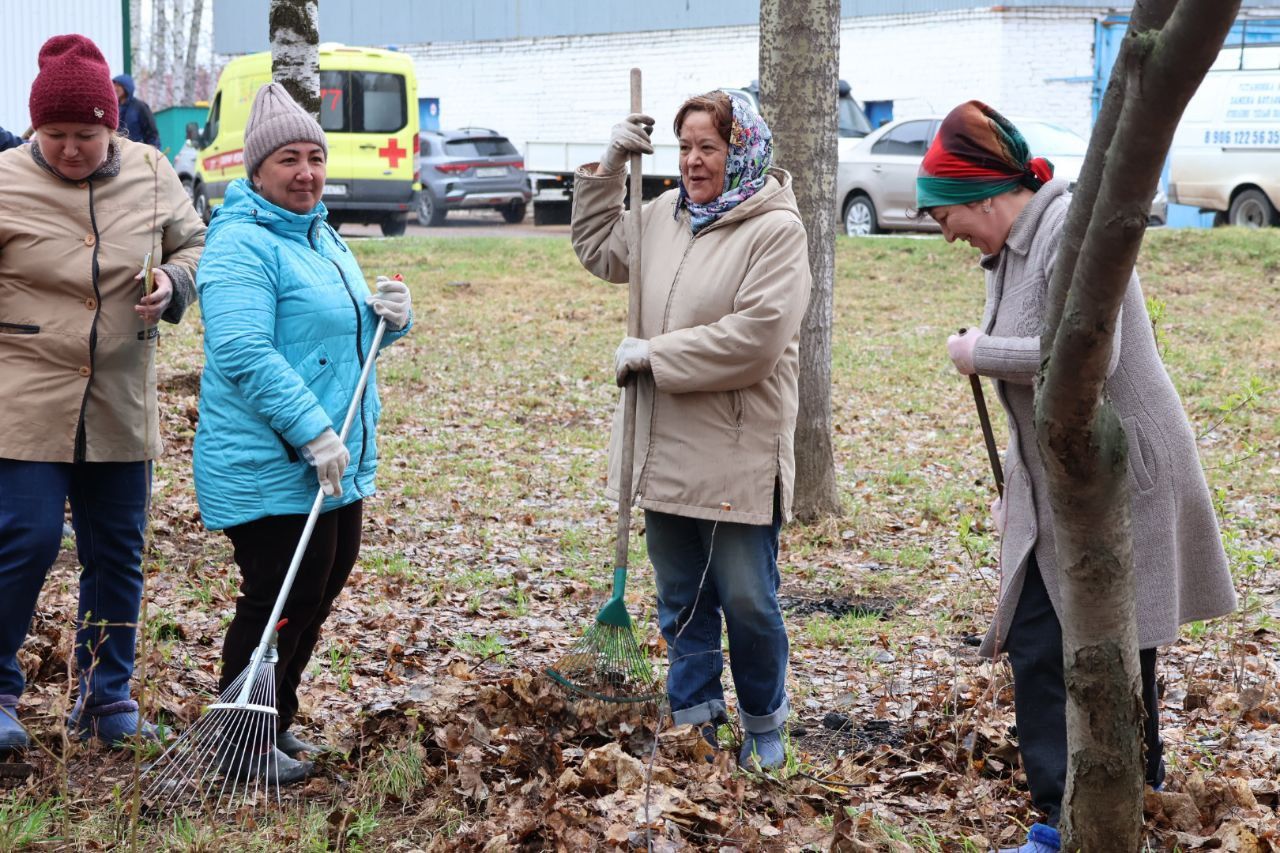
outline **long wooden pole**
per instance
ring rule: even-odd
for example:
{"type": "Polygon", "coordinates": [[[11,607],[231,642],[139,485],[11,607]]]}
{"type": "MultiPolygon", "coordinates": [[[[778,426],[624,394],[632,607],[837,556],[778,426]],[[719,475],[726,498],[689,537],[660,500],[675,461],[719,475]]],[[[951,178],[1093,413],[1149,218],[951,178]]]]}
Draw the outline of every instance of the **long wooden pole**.
{"type": "MultiPolygon", "coordinates": [[[[615,557],[615,570],[625,570],[628,562],[629,540],[633,485],[634,452],[637,405],[637,375],[633,370],[624,389],[624,425],[619,486],[619,507],[615,557]]],[[[629,298],[627,320],[627,336],[640,337],[641,259],[641,244],[642,230],[641,213],[643,186],[641,154],[636,153],[630,157],[630,176],[628,221],[629,281],[629,298]]],[[[638,67],[630,70],[630,107],[632,113],[642,112],[641,83],[641,72],[638,67]]]]}

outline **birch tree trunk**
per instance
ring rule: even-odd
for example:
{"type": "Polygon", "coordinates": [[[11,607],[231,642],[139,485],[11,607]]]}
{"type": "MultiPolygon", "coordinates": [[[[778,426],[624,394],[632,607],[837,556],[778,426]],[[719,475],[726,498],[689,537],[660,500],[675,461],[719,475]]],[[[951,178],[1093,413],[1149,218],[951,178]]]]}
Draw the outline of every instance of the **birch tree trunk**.
{"type": "Polygon", "coordinates": [[[318,0],[271,0],[269,16],[269,32],[272,56],[272,78],[285,88],[300,106],[318,120],[320,107],[318,53],[319,36],[318,27],[318,0]]]}
{"type": "Polygon", "coordinates": [[[172,0],[172,7],[170,15],[171,49],[172,60],[171,65],[171,75],[166,106],[171,106],[179,101],[184,83],[185,58],[184,41],[188,39],[186,4],[185,0],[172,0]]]}
{"type": "Polygon", "coordinates": [[[800,336],[799,405],[795,437],[796,472],[794,512],[804,522],[838,514],[840,507],[835,475],[831,421],[831,329],[832,325],[835,230],[834,201],[837,160],[837,116],[840,0],[761,0],[759,65],[761,108],[774,136],[775,163],[791,173],[799,209],[807,231],[812,289],[800,336]]]}
{"type": "Polygon", "coordinates": [[[189,22],[189,36],[183,68],[183,86],[181,102],[187,105],[193,104],[195,99],[195,91],[197,80],[197,64],[202,26],[204,0],[192,0],[189,22]]]}
{"type": "Polygon", "coordinates": [[[142,71],[146,64],[142,43],[142,13],[141,0],[129,0],[130,34],[130,55],[131,74],[137,83],[142,71]]]}
{"type": "Polygon", "coordinates": [[[1064,851],[1138,851],[1142,827],[1144,711],[1141,696],[1125,435],[1115,413],[1102,397],[1116,321],[1145,231],[1149,205],[1181,113],[1217,55],[1239,7],[1239,0],[1136,0],[1071,203],[1050,288],[1036,406],[1036,427],[1049,485],[1061,587],[1069,762],[1061,830],[1064,851]]]}
{"type": "Polygon", "coordinates": [[[169,39],[169,25],[165,0],[153,0],[152,51],[152,59],[147,93],[150,104],[154,109],[167,85],[170,70],[168,57],[169,39]]]}

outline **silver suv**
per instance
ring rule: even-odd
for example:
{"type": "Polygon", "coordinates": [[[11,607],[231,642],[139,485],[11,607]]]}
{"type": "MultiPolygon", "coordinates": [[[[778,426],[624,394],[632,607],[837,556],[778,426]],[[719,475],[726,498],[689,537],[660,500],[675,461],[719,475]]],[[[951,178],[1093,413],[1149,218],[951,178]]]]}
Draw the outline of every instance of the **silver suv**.
{"type": "Polygon", "coordinates": [[[420,226],[437,226],[442,224],[449,210],[468,209],[497,209],[508,224],[523,221],[532,195],[531,183],[524,169],[523,157],[507,138],[490,129],[468,127],[455,130],[421,133],[419,163],[421,189],[417,195],[415,209],[420,226]]]}

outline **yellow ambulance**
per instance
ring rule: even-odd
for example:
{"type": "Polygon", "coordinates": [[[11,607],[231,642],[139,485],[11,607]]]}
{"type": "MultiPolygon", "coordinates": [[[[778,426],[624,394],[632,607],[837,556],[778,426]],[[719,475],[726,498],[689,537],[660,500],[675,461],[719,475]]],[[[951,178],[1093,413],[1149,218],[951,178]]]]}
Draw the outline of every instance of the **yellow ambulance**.
{"type": "MultiPolygon", "coordinates": [[[[403,235],[414,200],[419,146],[419,117],[416,80],[411,59],[396,51],[331,44],[320,45],[320,124],[326,132],[328,149],[327,174],[323,200],[335,229],[343,223],[379,224],[385,236],[403,235]]],[[[188,137],[199,151],[192,190],[195,206],[207,222],[214,208],[221,206],[228,183],[245,175],[243,144],[248,115],[257,91],[271,80],[271,56],[269,51],[233,59],[223,69],[203,128],[192,122],[187,128],[188,137]]]]}

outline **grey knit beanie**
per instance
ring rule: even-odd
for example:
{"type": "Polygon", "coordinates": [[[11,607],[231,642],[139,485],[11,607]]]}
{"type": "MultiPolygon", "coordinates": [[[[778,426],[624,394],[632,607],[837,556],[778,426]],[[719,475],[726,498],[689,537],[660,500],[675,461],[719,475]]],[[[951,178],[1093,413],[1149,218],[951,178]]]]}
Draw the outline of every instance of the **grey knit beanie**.
{"type": "Polygon", "coordinates": [[[300,107],[280,84],[273,82],[265,85],[258,91],[249,115],[244,135],[244,161],[250,182],[262,161],[279,148],[291,142],[307,141],[317,144],[328,153],[325,134],[319,123],[300,107]]]}

